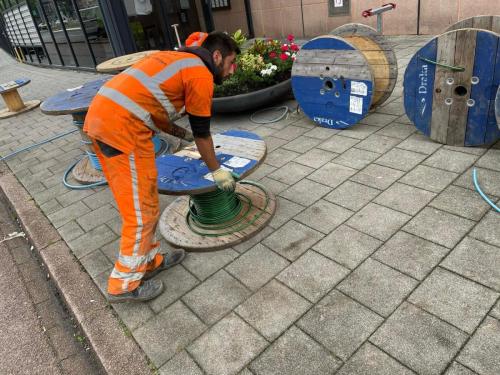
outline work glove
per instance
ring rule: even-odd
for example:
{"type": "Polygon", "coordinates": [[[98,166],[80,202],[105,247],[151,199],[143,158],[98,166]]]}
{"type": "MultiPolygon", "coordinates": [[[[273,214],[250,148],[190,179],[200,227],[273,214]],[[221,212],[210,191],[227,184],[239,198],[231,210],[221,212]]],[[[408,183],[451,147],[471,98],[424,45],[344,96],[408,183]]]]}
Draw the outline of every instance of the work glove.
{"type": "Polygon", "coordinates": [[[215,171],[212,172],[212,176],[218,187],[220,189],[227,192],[231,192],[235,190],[236,183],[230,171],[226,170],[222,168],[220,168],[215,171]]]}

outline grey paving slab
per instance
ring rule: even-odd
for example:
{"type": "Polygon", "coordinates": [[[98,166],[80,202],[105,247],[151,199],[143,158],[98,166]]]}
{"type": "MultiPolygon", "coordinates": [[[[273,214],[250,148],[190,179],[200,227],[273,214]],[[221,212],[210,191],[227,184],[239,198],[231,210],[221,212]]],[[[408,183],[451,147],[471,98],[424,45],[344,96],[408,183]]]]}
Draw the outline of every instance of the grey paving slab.
{"type": "Polygon", "coordinates": [[[362,209],[348,220],[346,224],[356,229],[383,241],[387,240],[405,224],[411,219],[411,216],[405,214],[377,204],[370,203],[362,209]]]}
{"type": "Polygon", "coordinates": [[[292,141],[282,146],[282,148],[297,152],[302,154],[310,150],[316,146],[322,141],[318,139],[310,137],[303,136],[299,136],[292,141]]]}
{"type": "MultiPolygon", "coordinates": [[[[471,147],[455,146],[445,145],[441,148],[444,150],[449,150],[458,152],[462,152],[468,154],[480,156],[484,155],[488,150],[487,145],[486,148],[477,146],[471,147]]],[[[494,145],[493,148],[495,147],[494,145]]]]}
{"type": "Polygon", "coordinates": [[[148,304],[144,303],[124,303],[122,304],[114,304],[113,309],[119,314],[120,318],[130,331],[134,331],[140,326],[151,319],[154,315],[153,311],[148,304]]]}
{"type": "Polygon", "coordinates": [[[500,299],[494,308],[493,308],[491,312],[491,316],[492,316],[500,320],[500,299]]]}
{"type": "Polygon", "coordinates": [[[206,324],[212,324],[224,316],[243,301],[252,293],[246,288],[236,279],[223,270],[212,276],[182,298],[182,299],[206,324]]]}
{"type": "Polygon", "coordinates": [[[472,334],[498,298],[499,294],[487,288],[441,268],[436,268],[424,281],[418,288],[408,299],[413,304],[435,315],[468,333],[472,334]]]}
{"type": "Polygon", "coordinates": [[[434,208],[426,207],[406,225],[403,229],[408,232],[449,248],[453,248],[469,231],[473,227],[475,223],[472,221],[434,208]]]}
{"type": "MultiPolygon", "coordinates": [[[[287,189],[280,193],[281,196],[299,204],[305,206],[311,205],[318,200],[331,191],[330,187],[306,178],[293,185],[287,189]]],[[[278,206],[278,211],[280,208],[278,206]]]]}
{"type": "Polygon", "coordinates": [[[370,339],[371,342],[419,374],[440,374],[454,357],[468,337],[465,333],[422,310],[408,303],[403,303],[385,322],[370,339]]]}
{"type": "Polygon", "coordinates": [[[159,368],[176,354],[188,345],[204,331],[206,327],[180,300],[163,311],[156,315],[146,323],[134,331],[134,338],[152,361],[159,368]]]}
{"type": "Polygon", "coordinates": [[[313,249],[334,260],[338,263],[352,269],[356,267],[378,248],[383,242],[368,235],[358,231],[345,225],[341,225],[317,244],[313,246],[313,249]]]}
{"type": "Polygon", "coordinates": [[[254,236],[241,243],[237,245],[233,246],[233,249],[240,253],[240,254],[245,252],[253,247],[264,239],[271,234],[274,230],[271,226],[267,226],[264,228],[258,233],[254,236]]]}
{"type": "Polygon", "coordinates": [[[228,272],[236,278],[251,290],[254,291],[258,289],[264,285],[282,270],[287,267],[290,263],[289,261],[270,250],[260,243],[259,243],[245,253],[225,268],[227,272],[228,272]]]}
{"type": "Polygon", "coordinates": [[[359,142],[359,140],[339,135],[334,135],[319,145],[318,144],[318,148],[328,151],[340,154],[346,151],[352,147],[359,142]]]}
{"type": "Polygon", "coordinates": [[[471,231],[470,236],[493,245],[500,247],[500,234],[498,230],[500,227],[500,217],[496,211],[491,210],[491,211],[487,213],[477,226],[471,231]]]}
{"type": "Polygon", "coordinates": [[[346,296],[334,290],[326,296],[317,304],[296,324],[307,333],[344,361],[348,359],[378,327],[382,323],[383,318],[346,296]]]}
{"type": "Polygon", "coordinates": [[[60,227],[58,231],[61,236],[65,241],[69,241],[78,237],[84,234],[84,232],[82,228],[75,222],[77,221],[71,221],[61,227],[60,227]]]}
{"type": "Polygon", "coordinates": [[[323,198],[326,200],[354,211],[358,211],[360,209],[379,194],[380,194],[380,190],[350,181],[346,181],[323,198]]]}
{"type": "Polygon", "coordinates": [[[442,149],[437,151],[424,162],[425,165],[437,168],[446,170],[457,173],[461,173],[467,170],[478,158],[477,156],[468,154],[462,152],[458,152],[442,149]]]}
{"type": "MultiPolygon", "coordinates": [[[[483,192],[489,196],[493,196],[500,197],[500,172],[487,169],[480,168],[476,168],[477,176],[477,180],[480,187],[483,192]]],[[[471,168],[465,172],[458,178],[454,181],[454,185],[460,186],[468,189],[475,190],[473,179],[473,169],[471,168]]]]}
{"type": "Polygon", "coordinates": [[[457,362],[453,362],[446,372],[445,375],[477,375],[476,373],[457,362]]]}
{"type": "Polygon", "coordinates": [[[302,211],[305,207],[292,201],[286,199],[278,196],[277,199],[278,204],[278,208],[274,216],[270,221],[269,226],[273,228],[278,228],[287,222],[297,214],[302,211]]]}
{"type": "Polygon", "coordinates": [[[263,241],[264,245],[291,261],[293,261],[306,251],[317,242],[322,239],[324,235],[317,231],[302,224],[292,220],[277,230],[263,241]]]}
{"type": "Polygon", "coordinates": [[[277,168],[279,168],[285,165],[300,155],[299,153],[281,148],[278,148],[271,152],[266,156],[266,163],[277,168]]]}
{"type": "Polygon", "coordinates": [[[379,130],[376,134],[391,137],[397,138],[403,140],[407,138],[411,135],[416,132],[416,128],[414,126],[403,124],[393,123],[386,126],[379,130]]]}
{"type": "Polygon", "coordinates": [[[413,290],[419,282],[375,260],[368,258],[336,287],[346,294],[385,317],[389,316],[398,306],[413,290]]]}
{"type": "Polygon", "coordinates": [[[258,331],[267,339],[272,342],[275,339],[309,309],[311,305],[308,301],[290,289],[275,280],[272,280],[235,309],[235,312],[258,331]]]}
{"type": "Polygon", "coordinates": [[[310,206],[294,218],[296,220],[306,225],[323,233],[327,234],[337,227],[353,215],[354,212],[337,205],[324,200],[319,200],[310,206]]]}
{"type": "Polygon", "coordinates": [[[210,252],[192,252],[183,262],[183,266],[199,279],[204,280],[231,262],[238,256],[238,253],[232,249],[225,249],[220,251],[210,252]]]}
{"type": "Polygon", "coordinates": [[[119,212],[114,207],[109,204],[107,204],[92,211],[87,214],[83,215],[76,219],[77,223],[81,226],[84,231],[88,231],[115,218],[119,217],[119,212]]]}
{"type": "MultiPolygon", "coordinates": [[[[163,293],[158,297],[148,303],[152,310],[157,313],[176,301],[189,291],[199,284],[199,281],[183,267],[179,265],[164,271],[154,278],[162,280],[165,288],[163,293]]],[[[189,258],[192,254],[188,254],[185,258],[189,258]]]]}
{"type": "Polygon", "coordinates": [[[68,245],[71,249],[76,257],[80,258],[91,252],[116,239],[118,236],[105,225],[100,225],[102,226],[97,227],[77,238],[71,241],[67,241],[68,245]]]}
{"type": "Polygon", "coordinates": [[[242,370],[246,365],[266,348],[268,344],[266,340],[261,336],[251,327],[235,314],[231,313],[212,327],[187,348],[189,352],[206,373],[216,375],[228,375],[235,374],[242,370]]]}
{"type": "Polygon", "coordinates": [[[279,138],[290,141],[298,137],[311,129],[309,128],[300,127],[296,126],[290,125],[284,128],[284,129],[274,133],[273,136],[279,138]]]}
{"type": "Polygon", "coordinates": [[[312,168],[318,168],[330,161],[339,154],[327,151],[316,148],[313,149],[306,152],[302,155],[293,160],[296,162],[308,166],[312,168]]]}
{"type": "Polygon", "coordinates": [[[340,132],[340,130],[333,129],[320,127],[321,126],[317,126],[303,135],[315,138],[325,141],[327,139],[340,132]]]}
{"type": "Polygon", "coordinates": [[[345,137],[350,137],[355,139],[362,140],[368,137],[380,129],[378,126],[375,126],[363,124],[356,124],[356,125],[346,129],[340,130],[342,131],[338,134],[345,137]]]}
{"type": "Polygon", "coordinates": [[[360,120],[360,123],[363,124],[371,125],[381,127],[386,125],[392,122],[397,119],[398,116],[396,115],[384,113],[370,113],[369,115],[360,120]]]}
{"type": "Polygon", "coordinates": [[[378,159],[374,162],[377,164],[404,171],[408,171],[412,169],[425,159],[426,155],[398,148],[393,148],[378,159]]]}
{"type": "Polygon", "coordinates": [[[476,165],[479,167],[493,170],[500,171],[500,150],[498,149],[489,149],[478,161],[477,159],[476,165]]]}
{"type": "Polygon", "coordinates": [[[394,115],[396,116],[396,118],[404,114],[406,112],[402,103],[398,101],[393,101],[385,105],[384,103],[384,105],[377,108],[377,113],[382,113],[394,115]]]}
{"type": "Polygon", "coordinates": [[[106,188],[104,188],[99,191],[89,196],[84,198],[83,201],[90,209],[94,210],[98,208],[114,201],[113,195],[112,194],[110,190],[106,188]]]}
{"type": "Polygon", "coordinates": [[[466,237],[444,260],[441,264],[444,267],[475,281],[499,291],[500,291],[500,252],[498,248],[472,238],[466,237]]]}
{"type": "Polygon", "coordinates": [[[289,287],[312,302],[316,302],[327,293],[350,272],[347,268],[340,265],[314,251],[310,250],[302,256],[279,274],[276,278],[289,287]]]}
{"type": "MultiPolygon", "coordinates": [[[[252,180],[256,180],[257,181],[262,179],[277,169],[277,168],[268,164],[264,163],[262,164],[261,164],[257,170],[252,173],[251,178],[252,180]]],[[[267,152],[271,152],[268,147],[267,152]]]]}
{"type": "Polygon", "coordinates": [[[398,138],[388,137],[382,135],[378,135],[374,134],[369,137],[355,146],[358,148],[370,151],[381,154],[387,152],[401,142],[398,138]]]}
{"type": "Polygon", "coordinates": [[[373,202],[413,216],[424,207],[436,196],[436,194],[428,191],[404,184],[398,183],[397,182],[391,186],[374,199],[373,202]]]}
{"type": "Polygon", "coordinates": [[[419,280],[423,280],[427,275],[447,254],[450,250],[444,247],[405,232],[399,231],[388,241],[383,244],[380,249],[375,252],[372,257],[398,270],[419,280]]]}
{"type": "Polygon", "coordinates": [[[294,162],[289,162],[284,166],[269,174],[268,177],[289,185],[294,184],[302,179],[314,171],[314,169],[294,162]]]}
{"type": "Polygon", "coordinates": [[[357,172],[357,170],[337,164],[331,162],[326,164],[308,176],[308,178],[319,183],[335,188],[357,172]]]}
{"type": "Polygon", "coordinates": [[[355,147],[353,147],[334,159],[334,163],[346,166],[352,168],[357,169],[361,169],[372,162],[380,156],[379,154],[374,152],[365,150],[355,147]]]}
{"type": "Polygon", "coordinates": [[[56,197],[57,201],[64,207],[70,206],[72,204],[82,200],[85,198],[90,196],[94,194],[94,191],[89,189],[90,190],[71,190],[67,189],[67,192],[56,197]]]}
{"type": "Polygon", "coordinates": [[[275,194],[276,195],[280,194],[282,191],[286,190],[289,186],[289,185],[282,182],[280,182],[271,178],[265,177],[258,182],[261,184],[269,191],[275,194]]]}
{"type": "Polygon", "coordinates": [[[461,352],[457,359],[460,362],[480,374],[489,375],[496,375],[500,373],[500,356],[497,354],[500,353],[500,321],[489,317],[487,317],[461,352]]]}
{"type": "Polygon", "coordinates": [[[89,274],[92,277],[96,276],[106,270],[110,270],[113,266],[113,263],[99,250],[94,250],[94,251],[81,258],[80,257],[80,262],[89,274]]]}
{"type": "Polygon", "coordinates": [[[405,375],[415,375],[415,372],[405,367],[373,345],[367,342],[350,358],[337,374],[340,375],[386,375],[392,374],[405,375]]]}
{"type": "Polygon", "coordinates": [[[490,208],[490,207],[477,193],[467,189],[452,185],[439,194],[430,204],[430,206],[476,221],[480,220],[483,216],[490,208]]]}
{"type": "Polygon", "coordinates": [[[71,221],[77,219],[83,215],[90,212],[90,209],[86,206],[80,201],[77,202],[67,207],[65,207],[47,216],[51,222],[54,226],[54,227],[58,228],[71,221]]]}
{"type": "Polygon", "coordinates": [[[403,141],[404,142],[399,143],[397,147],[411,151],[418,152],[429,155],[433,153],[437,150],[442,147],[442,145],[429,139],[429,138],[419,133],[412,135],[403,141]]]}
{"type": "Polygon", "coordinates": [[[251,363],[250,367],[253,373],[257,375],[320,375],[332,373],[343,363],[335,357],[299,329],[293,326],[283,334],[283,335],[255,360],[251,363]]]}
{"type": "Polygon", "coordinates": [[[374,164],[371,164],[350,178],[351,181],[357,182],[377,189],[384,190],[386,189],[402,176],[404,172],[390,168],[374,164]]]}
{"type": "Polygon", "coordinates": [[[458,177],[458,174],[426,166],[420,165],[400,179],[400,182],[434,192],[439,192],[446,188],[450,183],[458,177]]]}
{"type": "Polygon", "coordinates": [[[182,351],[174,356],[174,357],[159,369],[160,375],[203,375],[203,372],[189,355],[186,351],[182,351]]]}

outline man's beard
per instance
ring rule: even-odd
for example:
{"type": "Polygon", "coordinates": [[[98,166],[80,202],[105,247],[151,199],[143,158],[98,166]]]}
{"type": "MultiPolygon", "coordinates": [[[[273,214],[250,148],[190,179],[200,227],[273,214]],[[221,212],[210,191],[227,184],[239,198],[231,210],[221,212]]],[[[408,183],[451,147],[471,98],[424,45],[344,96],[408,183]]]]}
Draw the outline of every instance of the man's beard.
{"type": "Polygon", "coordinates": [[[223,75],[223,70],[224,64],[222,60],[218,65],[215,65],[216,71],[215,80],[214,80],[217,85],[221,85],[225,78],[223,75]]]}

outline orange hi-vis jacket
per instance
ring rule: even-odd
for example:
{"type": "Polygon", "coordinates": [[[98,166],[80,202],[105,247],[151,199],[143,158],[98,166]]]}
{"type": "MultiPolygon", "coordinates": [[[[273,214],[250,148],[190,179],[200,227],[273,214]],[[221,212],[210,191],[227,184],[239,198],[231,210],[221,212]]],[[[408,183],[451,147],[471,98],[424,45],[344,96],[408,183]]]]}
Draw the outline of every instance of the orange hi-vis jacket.
{"type": "Polygon", "coordinates": [[[84,130],[89,136],[107,144],[127,154],[132,153],[138,142],[155,132],[162,131],[175,135],[175,128],[172,123],[185,112],[194,116],[210,117],[214,85],[214,74],[213,62],[201,52],[206,50],[199,48],[196,53],[173,51],[163,51],[150,55],[114,77],[103,86],[92,101],[85,119],[84,130]]]}

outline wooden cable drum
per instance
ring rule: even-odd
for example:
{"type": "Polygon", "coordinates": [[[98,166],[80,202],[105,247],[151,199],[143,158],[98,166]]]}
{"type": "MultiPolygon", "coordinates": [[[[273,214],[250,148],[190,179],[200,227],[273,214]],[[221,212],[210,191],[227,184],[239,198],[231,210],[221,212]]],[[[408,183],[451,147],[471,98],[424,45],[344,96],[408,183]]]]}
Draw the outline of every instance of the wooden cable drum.
{"type": "Polygon", "coordinates": [[[6,108],[0,110],[0,119],[5,119],[19,114],[33,109],[39,106],[41,102],[40,100],[32,100],[24,102],[19,94],[18,89],[30,83],[31,79],[21,78],[0,84],[0,95],[3,99],[6,105],[6,108]]]}
{"type": "Polygon", "coordinates": [[[498,88],[496,97],[495,102],[495,114],[498,127],[500,130],[500,85],[498,88]]]}
{"type": "Polygon", "coordinates": [[[158,50],[151,50],[149,51],[143,51],[126,55],[116,57],[97,65],[96,69],[98,72],[109,73],[118,72],[124,70],[134,64],[146,57],[154,53],[159,52],[158,50]]]}
{"type": "Polygon", "coordinates": [[[423,134],[440,143],[456,146],[476,146],[494,143],[500,136],[495,117],[495,98],[500,81],[500,35],[490,31],[475,29],[458,29],[440,35],[431,40],[412,57],[405,72],[404,79],[404,105],[407,116],[423,134]]]}
{"type": "MultiPolygon", "coordinates": [[[[238,181],[235,195],[228,195],[239,200],[241,209],[225,221],[214,221],[207,224],[198,220],[201,215],[197,207],[197,200],[201,199],[210,211],[219,202],[212,197],[220,192],[212,178],[210,172],[197,150],[194,144],[174,154],[160,156],[156,161],[158,173],[158,189],[161,194],[183,195],[170,204],[161,215],[159,226],[160,231],[168,243],[175,247],[180,247],[190,251],[213,251],[233,246],[246,240],[261,231],[273,217],[277,204],[275,196],[261,185],[243,180],[238,181]]],[[[229,169],[242,178],[246,177],[262,163],[266,154],[266,143],[256,134],[244,131],[231,130],[213,136],[217,159],[223,168],[229,169]]]]}
{"type": "Polygon", "coordinates": [[[445,32],[466,28],[471,28],[487,30],[497,33],[500,33],[500,15],[482,15],[468,18],[457,22],[448,27],[445,32]]]}
{"type": "Polygon", "coordinates": [[[382,38],[376,31],[363,25],[352,24],[348,27],[337,29],[331,32],[338,35],[326,35],[315,38],[304,44],[298,53],[292,68],[292,86],[295,97],[306,115],[321,126],[339,129],[351,127],[367,115],[370,109],[375,107],[387,99],[394,87],[397,76],[397,67],[395,57],[387,50],[391,47],[386,43],[382,43],[382,38]]]}

